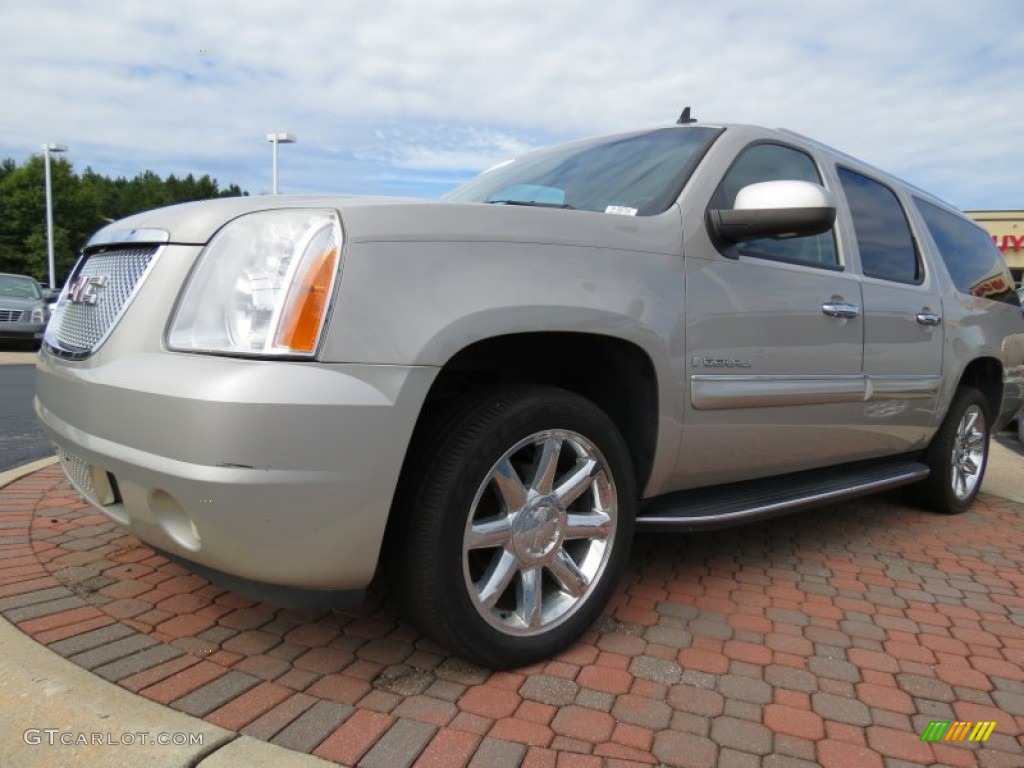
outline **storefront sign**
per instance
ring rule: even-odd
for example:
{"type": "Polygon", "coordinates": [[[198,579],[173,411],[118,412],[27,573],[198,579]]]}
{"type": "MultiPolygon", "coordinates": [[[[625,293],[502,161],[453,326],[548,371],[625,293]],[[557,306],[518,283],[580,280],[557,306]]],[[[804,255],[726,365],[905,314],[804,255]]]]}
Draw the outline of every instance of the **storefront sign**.
{"type": "Polygon", "coordinates": [[[992,238],[994,242],[998,247],[1000,251],[1007,251],[1011,250],[1018,251],[1024,250],[1024,235],[1020,236],[1008,235],[993,235],[992,238]]]}

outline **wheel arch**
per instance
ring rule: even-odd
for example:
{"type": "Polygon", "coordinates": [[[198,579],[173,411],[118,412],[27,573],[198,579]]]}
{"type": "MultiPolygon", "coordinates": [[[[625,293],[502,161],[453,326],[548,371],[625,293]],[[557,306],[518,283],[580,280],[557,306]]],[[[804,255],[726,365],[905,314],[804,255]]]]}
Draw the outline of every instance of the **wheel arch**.
{"type": "Polygon", "coordinates": [[[979,357],[971,361],[964,369],[959,379],[957,389],[966,386],[972,387],[980,391],[984,396],[988,409],[987,417],[992,427],[999,416],[1002,408],[1004,380],[1002,363],[998,359],[991,357],[979,357]]]}
{"type": "MultiPolygon", "coordinates": [[[[563,388],[586,398],[602,409],[617,426],[628,446],[638,489],[645,487],[653,468],[658,438],[659,410],[659,390],[655,365],[648,353],[636,344],[616,337],[590,333],[542,331],[496,336],[477,341],[463,348],[447,361],[433,382],[420,413],[409,452],[417,450],[417,434],[430,427],[430,422],[460,397],[480,387],[503,383],[529,383],[563,388]]],[[[412,456],[406,455],[405,466],[409,466],[412,456]]]]}

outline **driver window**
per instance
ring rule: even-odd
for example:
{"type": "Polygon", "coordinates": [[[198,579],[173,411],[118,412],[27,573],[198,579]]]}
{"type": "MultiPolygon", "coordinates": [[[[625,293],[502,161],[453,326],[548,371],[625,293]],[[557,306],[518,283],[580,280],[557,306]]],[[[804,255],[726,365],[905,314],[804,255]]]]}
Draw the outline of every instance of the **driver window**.
{"type": "MultiPolygon", "coordinates": [[[[740,154],[723,178],[711,201],[711,209],[732,209],[739,189],[753,183],[781,180],[797,180],[823,184],[812,158],[802,151],[776,144],[763,143],[750,146],[740,154]]],[[[839,267],[833,232],[827,232],[818,235],[785,239],[762,239],[743,243],[738,246],[739,254],[816,266],[839,267]]]]}

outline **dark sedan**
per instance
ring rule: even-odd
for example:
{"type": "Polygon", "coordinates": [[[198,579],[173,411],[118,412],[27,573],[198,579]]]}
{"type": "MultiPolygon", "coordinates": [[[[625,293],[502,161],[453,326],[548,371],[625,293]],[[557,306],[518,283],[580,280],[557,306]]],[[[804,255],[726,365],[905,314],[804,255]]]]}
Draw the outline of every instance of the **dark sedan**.
{"type": "Polygon", "coordinates": [[[49,313],[45,294],[39,283],[32,277],[0,273],[0,341],[16,341],[27,342],[37,349],[41,343],[49,313]]]}

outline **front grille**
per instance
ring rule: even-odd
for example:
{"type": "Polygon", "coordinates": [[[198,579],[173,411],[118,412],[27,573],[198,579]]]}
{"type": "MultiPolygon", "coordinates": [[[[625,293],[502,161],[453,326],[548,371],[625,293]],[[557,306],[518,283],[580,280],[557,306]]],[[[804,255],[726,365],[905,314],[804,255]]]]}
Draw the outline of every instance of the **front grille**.
{"type": "Polygon", "coordinates": [[[24,312],[19,310],[14,310],[0,309],[0,322],[21,322],[24,312]]]}
{"type": "Polygon", "coordinates": [[[83,459],[57,446],[57,455],[61,466],[67,476],[77,488],[91,498],[95,497],[95,491],[89,466],[83,459]]]}
{"type": "Polygon", "coordinates": [[[89,291],[95,298],[95,304],[80,300],[74,302],[69,293],[63,294],[49,323],[45,338],[48,348],[57,354],[74,359],[81,359],[96,351],[109,334],[125,310],[158,250],[158,245],[134,245],[130,247],[116,247],[84,255],[69,278],[69,285],[74,286],[89,278],[100,278],[104,282],[89,287],[89,291]]]}

